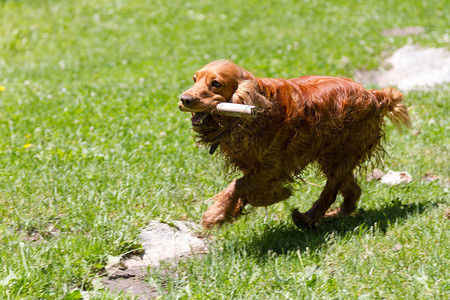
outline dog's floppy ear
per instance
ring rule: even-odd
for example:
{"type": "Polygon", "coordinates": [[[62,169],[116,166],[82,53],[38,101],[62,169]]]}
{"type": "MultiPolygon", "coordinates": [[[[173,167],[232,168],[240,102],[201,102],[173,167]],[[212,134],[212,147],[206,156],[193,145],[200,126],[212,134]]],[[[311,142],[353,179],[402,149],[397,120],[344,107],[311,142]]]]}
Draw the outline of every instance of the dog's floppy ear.
{"type": "Polygon", "coordinates": [[[263,95],[259,91],[259,86],[257,81],[253,79],[247,79],[240,82],[232,97],[230,102],[240,104],[253,105],[257,107],[258,109],[265,110],[271,107],[272,103],[263,95]]]}

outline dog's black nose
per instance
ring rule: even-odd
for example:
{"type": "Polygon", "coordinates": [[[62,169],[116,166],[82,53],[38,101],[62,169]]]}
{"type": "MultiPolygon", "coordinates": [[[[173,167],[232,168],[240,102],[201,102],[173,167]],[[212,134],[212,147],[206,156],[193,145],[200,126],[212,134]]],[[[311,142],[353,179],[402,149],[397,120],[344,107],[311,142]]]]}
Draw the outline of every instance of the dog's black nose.
{"type": "Polygon", "coordinates": [[[191,97],[193,96],[187,94],[183,94],[180,98],[181,101],[183,105],[188,107],[189,106],[193,103],[194,99],[194,97],[191,97]]]}

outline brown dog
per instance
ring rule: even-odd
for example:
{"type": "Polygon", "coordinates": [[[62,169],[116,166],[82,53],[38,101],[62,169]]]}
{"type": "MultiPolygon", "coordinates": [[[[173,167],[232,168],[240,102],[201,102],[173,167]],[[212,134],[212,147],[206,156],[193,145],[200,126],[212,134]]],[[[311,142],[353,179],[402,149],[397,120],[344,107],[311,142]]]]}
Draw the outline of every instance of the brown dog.
{"type": "Polygon", "coordinates": [[[215,201],[203,214],[202,225],[209,228],[238,216],[244,205],[265,206],[287,199],[291,194],[288,184],[296,178],[308,164],[316,162],[328,180],[319,198],[307,212],[301,213],[295,210],[291,213],[296,226],[312,228],[323,217],[349,214],[355,210],[361,191],[353,174],[354,170],[382,151],[380,142],[383,137],[384,116],[388,116],[396,125],[404,124],[410,126],[410,121],[406,106],[401,103],[403,94],[392,88],[377,90],[367,90],[359,84],[348,78],[320,76],[306,76],[290,79],[258,78],[242,68],[228,61],[216,61],[207,65],[196,73],[193,86],[181,96],[179,106],[181,110],[192,113],[192,125],[200,143],[209,147],[211,155],[218,147],[227,164],[243,172],[243,177],[233,181],[228,187],[214,197],[215,201]],[[221,102],[255,105],[259,112],[256,118],[239,118],[219,115],[214,108],[221,102]],[[326,214],[330,206],[335,201],[338,191],[343,195],[343,203],[339,208],[326,214]]]}

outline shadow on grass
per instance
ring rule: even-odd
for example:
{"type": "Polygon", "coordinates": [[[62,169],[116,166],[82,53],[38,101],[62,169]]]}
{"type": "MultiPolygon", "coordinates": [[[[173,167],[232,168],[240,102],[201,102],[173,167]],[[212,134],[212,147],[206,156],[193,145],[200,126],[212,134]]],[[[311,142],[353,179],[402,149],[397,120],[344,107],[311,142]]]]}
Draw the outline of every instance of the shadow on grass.
{"type": "Polygon", "coordinates": [[[394,202],[387,206],[377,209],[364,210],[360,208],[353,216],[342,217],[334,219],[325,220],[312,230],[305,229],[301,230],[293,225],[281,224],[266,228],[262,234],[254,236],[247,244],[247,249],[251,249],[251,253],[257,256],[265,257],[271,253],[284,254],[293,251],[300,251],[302,252],[308,250],[313,251],[326,243],[330,235],[346,238],[361,235],[368,232],[378,232],[385,233],[391,224],[397,222],[401,222],[410,216],[421,214],[427,209],[433,206],[437,206],[436,203],[405,204],[394,202]]]}

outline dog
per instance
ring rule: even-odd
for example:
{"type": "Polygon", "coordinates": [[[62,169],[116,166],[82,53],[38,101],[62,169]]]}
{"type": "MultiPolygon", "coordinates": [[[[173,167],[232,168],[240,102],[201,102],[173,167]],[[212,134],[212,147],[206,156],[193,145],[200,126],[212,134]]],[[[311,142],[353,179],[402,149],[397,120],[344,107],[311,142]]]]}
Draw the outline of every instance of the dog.
{"type": "Polygon", "coordinates": [[[227,165],[240,171],[243,176],[233,181],[222,191],[214,197],[214,202],[203,214],[201,223],[203,227],[210,228],[236,218],[246,204],[258,207],[270,205],[287,199],[292,194],[289,184],[299,177],[307,165],[315,162],[326,178],[326,183],[318,199],[307,212],[301,213],[295,208],[291,215],[296,226],[303,228],[314,228],[315,224],[323,218],[350,214],[354,211],[361,194],[354,172],[380,156],[384,151],[381,145],[384,135],[385,115],[397,126],[405,125],[409,127],[411,123],[406,106],[402,102],[403,96],[397,89],[389,88],[368,90],[358,83],[348,78],[311,75],[288,79],[258,78],[238,65],[226,60],[210,62],[193,76],[194,85],[180,96],[179,105],[180,111],[192,113],[191,123],[198,142],[208,148],[212,155],[218,148],[227,165]],[[256,107],[258,113],[255,118],[244,118],[220,115],[216,109],[216,105],[223,102],[252,105],[256,107]],[[343,195],[343,201],[340,207],[327,213],[339,192],[343,195]]]}

